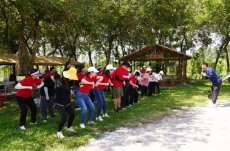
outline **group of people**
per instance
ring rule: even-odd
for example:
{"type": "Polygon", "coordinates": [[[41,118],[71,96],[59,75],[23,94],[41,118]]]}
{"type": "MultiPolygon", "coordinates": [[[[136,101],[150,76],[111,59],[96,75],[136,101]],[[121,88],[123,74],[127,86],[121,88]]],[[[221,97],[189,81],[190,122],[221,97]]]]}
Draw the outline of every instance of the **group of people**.
{"type": "Polygon", "coordinates": [[[132,73],[130,70],[131,66],[129,62],[123,62],[119,67],[115,68],[110,64],[106,66],[104,72],[99,68],[92,67],[84,68],[77,72],[77,68],[71,67],[71,65],[68,61],[61,75],[57,73],[54,67],[51,67],[50,70],[43,74],[37,69],[32,69],[25,78],[16,85],[14,89],[17,89],[16,98],[21,111],[20,120],[20,129],[25,131],[27,110],[27,105],[31,111],[31,120],[30,124],[32,125],[36,124],[37,108],[32,96],[32,90],[37,87],[40,91],[40,95],[41,101],[40,105],[42,122],[47,122],[48,118],[48,112],[53,119],[55,117],[54,110],[54,104],[60,116],[60,121],[58,125],[56,137],[60,138],[64,137],[62,130],[67,120],[68,120],[66,130],[74,132],[75,131],[72,125],[75,118],[75,112],[71,102],[71,94],[74,95],[76,102],[76,107],[80,109],[80,122],[79,124],[80,128],[85,128],[85,123],[87,110],[89,110],[88,124],[95,124],[94,119],[95,106],[92,100],[92,94],[97,104],[96,120],[101,121],[109,116],[107,112],[105,90],[109,85],[113,89],[114,111],[118,112],[128,106],[132,106],[134,103],[138,103],[138,90],[141,89],[141,97],[150,96],[155,93],[154,89],[155,85],[158,89],[158,93],[160,93],[158,81],[162,79],[163,72],[161,70],[159,74],[154,73],[150,67],[147,68],[143,67],[143,70],[137,69],[132,73]]]}

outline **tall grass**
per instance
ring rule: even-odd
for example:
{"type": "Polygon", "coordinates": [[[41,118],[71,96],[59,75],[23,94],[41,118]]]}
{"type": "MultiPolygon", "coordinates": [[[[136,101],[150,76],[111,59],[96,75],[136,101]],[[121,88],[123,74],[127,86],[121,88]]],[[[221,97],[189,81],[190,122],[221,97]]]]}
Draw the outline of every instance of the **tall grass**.
{"type": "MultiPolygon", "coordinates": [[[[55,136],[59,120],[59,114],[56,112],[57,117],[53,119],[49,118],[47,123],[43,123],[40,119],[40,112],[39,110],[37,125],[29,126],[30,118],[30,113],[28,113],[27,120],[26,131],[19,130],[19,108],[16,103],[16,101],[12,101],[0,109],[0,150],[72,150],[80,145],[84,145],[88,142],[90,138],[95,138],[100,137],[103,132],[116,130],[114,129],[124,126],[134,127],[139,125],[140,123],[145,124],[161,118],[167,115],[170,115],[173,109],[179,109],[183,106],[204,106],[209,101],[207,97],[207,92],[210,88],[210,83],[202,81],[191,81],[190,85],[167,88],[161,88],[162,95],[154,96],[141,101],[139,98],[139,103],[127,108],[127,109],[116,114],[113,110],[113,103],[110,98],[112,93],[106,93],[109,118],[105,118],[104,122],[99,122],[95,125],[86,125],[86,129],[79,129],[79,117],[80,111],[76,111],[76,117],[73,126],[77,133],[63,131],[63,135],[67,136],[63,139],[57,139],[55,136]]],[[[230,85],[225,82],[222,86],[219,98],[221,100],[226,100],[230,101],[229,97],[230,95],[230,85]]],[[[74,105],[74,99],[73,101],[73,107],[74,105]]]]}

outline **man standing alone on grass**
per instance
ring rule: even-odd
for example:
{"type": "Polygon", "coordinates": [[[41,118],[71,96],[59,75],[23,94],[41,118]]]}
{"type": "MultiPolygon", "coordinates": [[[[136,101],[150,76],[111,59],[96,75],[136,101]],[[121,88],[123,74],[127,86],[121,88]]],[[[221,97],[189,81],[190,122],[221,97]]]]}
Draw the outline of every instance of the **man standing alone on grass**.
{"type": "Polygon", "coordinates": [[[211,93],[212,95],[211,97],[212,101],[210,105],[211,106],[215,107],[216,105],[217,98],[219,94],[220,89],[222,82],[221,78],[217,75],[217,74],[212,68],[208,67],[208,63],[204,62],[203,64],[202,62],[202,71],[205,72],[205,77],[209,79],[210,79],[210,80],[212,83],[211,93]]]}
{"type": "Polygon", "coordinates": [[[123,95],[123,90],[122,85],[123,87],[123,81],[128,78],[130,78],[124,74],[126,74],[126,69],[127,71],[129,67],[131,67],[130,63],[125,61],[125,62],[122,63],[121,66],[118,67],[115,71],[114,75],[114,79],[113,86],[114,86],[113,90],[114,100],[114,104],[115,112],[119,112],[118,111],[121,106],[121,98],[123,95]]]}

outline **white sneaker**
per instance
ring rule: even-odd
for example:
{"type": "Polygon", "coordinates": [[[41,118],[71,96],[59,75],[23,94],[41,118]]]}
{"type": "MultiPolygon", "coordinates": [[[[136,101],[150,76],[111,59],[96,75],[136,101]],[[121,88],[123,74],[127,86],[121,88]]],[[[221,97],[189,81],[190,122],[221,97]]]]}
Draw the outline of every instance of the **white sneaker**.
{"type": "Polygon", "coordinates": [[[85,128],[85,125],[83,124],[78,125],[81,127],[79,128],[85,128]]]}
{"type": "Polygon", "coordinates": [[[23,124],[21,127],[20,125],[20,130],[26,130],[25,126],[23,124]]]}
{"type": "Polygon", "coordinates": [[[106,113],[102,116],[105,117],[111,117],[106,113]]]}
{"type": "Polygon", "coordinates": [[[43,123],[46,123],[47,121],[48,120],[43,120],[43,123]]]}
{"type": "Polygon", "coordinates": [[[96,124],[96,123],[92,121],[88,121],[88,124],[96,124]]]}
{"type": "Polygon", "coordinates": [[[37,123],[38,122],[32,123],[34,122],[30,122],[30,125],[36,125],[37,123]]]}
{"type": "Polygon", "coordinates": [[[101,116],[99,116],[95,118],[97,119],[96,120],[100,121],[104,121],[103,120],[101,116]]]}
{"type": "Polygon", "coordinates": [[[62,138],[60,139],[64,138],[64,134],[63,136],[62,132],[57,132],[56,137],[58,138],[62,138]]]}
{"type": "Polygon", "coordinates": [[[209,107],[214,107],[214,108],[218,105],[213,103],[213,102],[210,102],[208,106],[209,107]]]}
{"type": "Polygon", "coordinates": [[[76,131],[72,128],[74,127],[70,127],[65,129],[70,132],[74,132],[76,131]]]}

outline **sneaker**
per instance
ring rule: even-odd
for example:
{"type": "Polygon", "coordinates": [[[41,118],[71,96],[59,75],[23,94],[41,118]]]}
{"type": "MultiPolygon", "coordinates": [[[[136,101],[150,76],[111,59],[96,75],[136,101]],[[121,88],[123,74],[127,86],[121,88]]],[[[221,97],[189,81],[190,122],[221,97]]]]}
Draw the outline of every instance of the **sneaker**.
{"type": "Polygon", "coordinates": [[[57,132],[56,137],[61,139],[64,138],[64,134],[63,136],[62,132],[57,132]]]}
{"type": "Polygon", "coordinates": [[[157,96],[155,93],[154,96],[157,96]]]}
{"type": "Polygon", "coordinates": [[[217,105],[215,102],[215,104],[212,102],[210,102],[208,106],[209,107],[214,107],[214,109],[217,105]]]}
{"type": "Polygon", "coordinates": [[[34,122],[30,122],[30,125],[36,125],[38,123],[36,122],[32,123],[34,122]]]}
{"type": "Polygon", "coordinates": [[[82,109],[80,107],[76,107],[75,110],[78,111],[82,109]]]}
{"type": "Polygon", "coordinates": [[[102,116],[105,117],[111,117],[106,113],[102,116]]]}
{"type": "Polygon", "coordinates": [[[160,96],[162,93],[159,93],[160,96]]]}
{"type": "Polygon", "coordinates": [[[23,124],[21,127],[20,125],[20,130],[26,130],[25,126],[23,124]]]}
{"type": "Polygon", "coordinates": [[[92,121],[88,121],[88,124],[96,124],[96,123],[92,121]]]}
{"type": "Polygon", "coordinates": [[[48,120],[43,120],[43,123],[46,123],[47,121],[48,120]]]}
{"type": "Polygon", "coordinates": [[[78,125],[81,127],[79,128],[85,128],[85,125],[83,124],[78,125]]]}
{"type": "Polygon", "coordinates": [[[70,132],[74,132],[76,131],[72,128],[74,127],[70,127],[65,129],[70,132]]]}
{"type": "Polygon", "coordinates": [[[95,118],[97,119],[96,120],[100,121],[104,121],[103,120],[101,116],[99,116],[95,118]]]}

